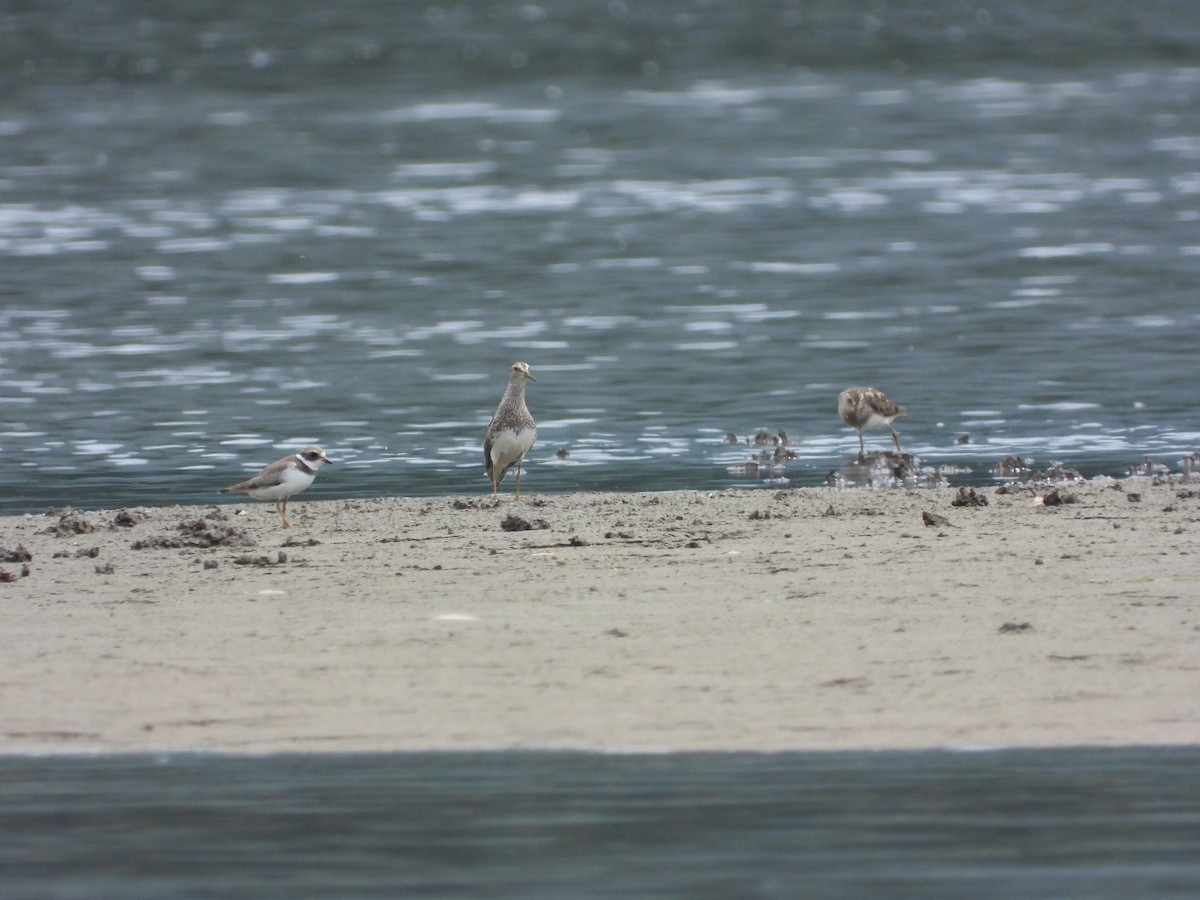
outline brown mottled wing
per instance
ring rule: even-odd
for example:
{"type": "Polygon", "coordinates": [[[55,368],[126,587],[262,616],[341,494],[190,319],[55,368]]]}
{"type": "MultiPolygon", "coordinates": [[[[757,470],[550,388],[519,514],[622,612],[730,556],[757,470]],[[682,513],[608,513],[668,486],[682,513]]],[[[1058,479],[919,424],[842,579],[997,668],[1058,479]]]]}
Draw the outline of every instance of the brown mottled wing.
{"type": "Polygon", "coordinates": [[[483,449],[486,473],[491,479],[493,468],[491,456],[492,442],[491,436],[496,417],[494,414],[485,430],[483,449]]]}
{"type": "Polygon", "coordinates": [[[866,388],[864,392],[864,398],[868,406],[878,415],[884,417],[896,417],[905,415],[905,408],[891,400],[884,392],[876,388],[866,388]]]}
{"type": "Polygon", "coordinates": [[[288,460],[281,460],[266,467],[255,476],[249,479],[226,488],[220,489],[220,493],[233,492],[242,492],[270,487],[281,483],[283,474],[287,467],[288,460]]]}
{"type": "Polygon", "coordinates": [[[892,417],[902,415],[905,411],[903,407],[893,401],[881,392],[875,392],[871,397],[871,401],[877,413],[883,416],[892,417]]]}

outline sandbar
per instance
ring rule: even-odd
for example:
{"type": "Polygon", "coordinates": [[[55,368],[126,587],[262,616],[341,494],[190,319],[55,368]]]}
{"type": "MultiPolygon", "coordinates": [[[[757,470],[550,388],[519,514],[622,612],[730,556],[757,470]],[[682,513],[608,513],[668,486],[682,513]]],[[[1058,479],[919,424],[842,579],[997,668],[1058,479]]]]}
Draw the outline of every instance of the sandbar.
{"type": "Polygon", "coordinates": [[[285,531],[270,504],[199,505],[0,517],[0,658],[0,754],[203,752],[253,753],[514,749],[573,749],[609,752],[752,751],[1200,744],[1200,485],[1183,478],[1103,480],[1068,485],[983,487],[966,506],[956,489],[843,490],[819,488],[536,495],[495,503],[487,496],[321,500],[315,490],[292,501],[285,531]]]}

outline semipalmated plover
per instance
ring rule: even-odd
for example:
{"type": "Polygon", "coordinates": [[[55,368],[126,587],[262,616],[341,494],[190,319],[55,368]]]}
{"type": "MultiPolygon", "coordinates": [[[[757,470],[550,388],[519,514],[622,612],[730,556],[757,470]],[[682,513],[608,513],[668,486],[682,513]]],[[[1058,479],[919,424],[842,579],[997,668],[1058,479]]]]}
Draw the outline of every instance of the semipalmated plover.
{"type": "Polygon", "coordinates": [[[273,462],[252,478],[222,489],[222,493],[241,492],[259,500],[275,501],[284,529],[291,527],[286,517],[287,499],[311,486],[320,466],[332,463],[325,455],[323,449],[317,446],[310,446],[297,453],[273,462]]]}
{"type": "Polygon", "coordinates": [[[525,382],[535,380],[531,374],[527,363],[518,361],[512,364],[508,385],[497,409],[485,431],[484,444],[485,467],[492,484],[493,498],[497,497],[498,488],[509,468],[516,464],[515,499],[520,500],[521,462],[536,440],[536,423],[525,403],[525,382]]]}
{"type": "Polygon", "coordinates": [[[876,387],[851,387],[841,392],[838,397],[838,407],[841,418],[850,427],[857,430],[860,444],[859,461],[865,459],[865,452],[862,431],[869,428],[887,428],[891,431],[898,454],[902,452],[898,435],[891,423],[897,418],[906,414],[905,408],[895,403],[876,387]]]}

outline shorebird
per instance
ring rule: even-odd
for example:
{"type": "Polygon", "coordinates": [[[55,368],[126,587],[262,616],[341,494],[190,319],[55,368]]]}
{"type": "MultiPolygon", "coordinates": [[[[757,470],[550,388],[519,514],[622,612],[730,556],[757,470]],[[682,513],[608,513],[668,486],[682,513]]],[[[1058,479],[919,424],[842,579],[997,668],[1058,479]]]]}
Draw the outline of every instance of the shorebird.
{"type": "Polygon", "coordinates": [[[531,374],[527,363],[519,361],[512,363],[508,385],[497,409],[485,431],[483,447],[486,471],[491,481],[493,498],[497,498],[499,486],[509,468],[516,465],[515,499],[520,500],[521,462],[536,440],[536,424],[525,403],[525,382],[536,381],[531,374]]]}
{"type": "Polygon", "coordinates": [[[859,460],[865,459],[865,451],[862,433],[864,429],[885,427],[890,430],[898,453],[902,453],[899,437],[891,423],[897,418],[906,414],[905,408],[895,403],[876,387],[850,387],[838,394],[838,407],[841,418],[850,427],[857,431],[860,445],[859,460]]]}
{"type": "Polygon", "coordinates": [[[286,506],[290,497],[304,490],[311,485],[320,466],[332,463],[325,455],[323,449],[317,446],[308,446],[300,452],[273,462],[252,478],[222,489],[220,493],[237,492],[245,493],[255,499],[275,501],[282,523],[282,527],[286,529],[291,527],[286,515],[286,506]]]}

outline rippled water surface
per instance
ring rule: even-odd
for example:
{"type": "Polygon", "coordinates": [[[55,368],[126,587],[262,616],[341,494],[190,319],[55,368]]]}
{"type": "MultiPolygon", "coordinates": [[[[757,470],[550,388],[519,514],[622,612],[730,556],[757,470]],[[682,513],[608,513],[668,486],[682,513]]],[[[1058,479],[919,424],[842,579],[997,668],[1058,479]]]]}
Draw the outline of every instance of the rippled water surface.
{"type": "Polygon", "coordinates": [[[480,440],[514,358],[530,362],[540,439],[528,462],[527,490],[701,488],[760,483],[729,474],[754,451],[724,438],[786,428],[795,454],[771,483],[820,483],[858,444],[836,416],[835,394],[848,384],[877,384],[910,409],[899,424],[906,450],[979,480],[1005,454],[1114,474],[1150,455],[1171,468],[1200,445],[1195,359],[1200,321],[1200,34],[1179,2],[1053,4],[768,3],[291,3],[283,16],[270,4],[58,3],[0,10],[0,446],[7,463],[0,509],[195,501],[302,444],[319,441],[336,461],[306,497],[485,492],[480,440]]]}
{"type": "Polygon", "coordinates": [[[1200,759],[1195,748],[1072,749],[978,753],[692,754],[617,757],[567,753],[415,754],[339,756],[0,759],[0,861],[6,897],[385,897],[1033,897],[1194,897],[1200,887],[1200,759]]]}

